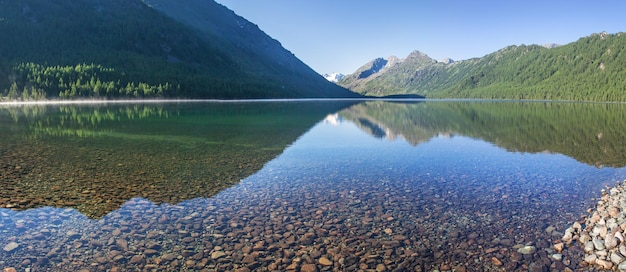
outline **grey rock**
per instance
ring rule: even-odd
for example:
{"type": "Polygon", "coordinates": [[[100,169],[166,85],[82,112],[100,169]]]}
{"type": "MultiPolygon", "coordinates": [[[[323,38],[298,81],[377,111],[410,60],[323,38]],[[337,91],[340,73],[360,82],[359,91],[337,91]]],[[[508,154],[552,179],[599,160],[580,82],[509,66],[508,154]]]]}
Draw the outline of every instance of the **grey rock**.
{"type": "Polygon", "coordinates": [[[11,252],[18,248],[19,246],[19,244],[15,242],[12,242],[8,243],[8,244],[4,246],[3,250],[6,252],[11,252]]]}
{"type": "Polygon", "coordinates": [[[592,243],[593,241],[594,248],[597,250],[603,250],[605,249],[604,240],[597,238],[593,238],[592,243]]]}
{"type": "Polygon", "coordinates": [[[525,246],[518,249],[518,252],[525,255],[530,255],[535,253],[536,252],[536,248],[533,246],[525,246]]]}

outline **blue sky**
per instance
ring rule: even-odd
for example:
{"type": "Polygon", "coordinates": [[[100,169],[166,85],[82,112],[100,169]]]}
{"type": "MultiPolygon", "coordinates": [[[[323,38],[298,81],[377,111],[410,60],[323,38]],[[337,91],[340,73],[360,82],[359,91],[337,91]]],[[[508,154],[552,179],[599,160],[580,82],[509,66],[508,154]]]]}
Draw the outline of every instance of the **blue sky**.
{"type": "Polygon", "coordinates": [[[404,59],[411,51],[418,50],[438,60],[449,57],[455,60],[460,60],[483,56],[509,45],[558,43],[565,44],[591,34],[604,31],[611,33],[626,31],[626,1],[581,1],[577,0],[563,1],[537,0],[519,1],[498,1],[404,0],[400,1],[346,0],[216,0],[239,15],[256,24],[313,69],[320,73],[340,72],[346,74],[353,72],[362,65],[375,58],[394,55],[404,59]]]}

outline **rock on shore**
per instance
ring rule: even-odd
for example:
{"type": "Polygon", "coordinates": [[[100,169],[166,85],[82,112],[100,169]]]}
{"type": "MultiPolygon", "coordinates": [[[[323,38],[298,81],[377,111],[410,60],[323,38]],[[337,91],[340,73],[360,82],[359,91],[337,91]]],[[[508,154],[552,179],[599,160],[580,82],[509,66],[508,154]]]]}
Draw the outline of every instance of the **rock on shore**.
{"type": "MultiPolygon", "coordinates": [[[[626,211],[626,181],[619,183],[612,188],[608,188],[602,191],[602,195],[595,208],[589,210],[589,216],[582,222],[576,222],[565,231],[562,241],[569,246],[577,242],[584,250],[585,255],[583,263],[601,270],[613,270],[626,271],[626,211]]],[[[563,243],[558,243],[553,247],[558,251],[563,248],[563,243]]]]}

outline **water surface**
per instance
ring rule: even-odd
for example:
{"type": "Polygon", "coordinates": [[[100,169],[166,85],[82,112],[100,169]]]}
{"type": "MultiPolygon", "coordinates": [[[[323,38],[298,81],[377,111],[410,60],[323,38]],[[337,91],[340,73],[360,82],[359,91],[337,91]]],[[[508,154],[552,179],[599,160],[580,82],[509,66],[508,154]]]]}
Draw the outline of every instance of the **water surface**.
{"type": "Polygon", "coordinates": [[[580,269],[580,248],[568,248],[559,259],[551,247],[569,224],[583,216],[603,187],[625,178],[626,109],[620,104],[593,104],[496,102],[340,102],[188,103],[6,107],[1,109],[0,183],[0,268],[65,271],[146,270],[169,271],[256,270],[389,270],[545,270],[580,269]],[[526,256],[518,252],[518,247],[533,246],[537,251],[526,256]]]}

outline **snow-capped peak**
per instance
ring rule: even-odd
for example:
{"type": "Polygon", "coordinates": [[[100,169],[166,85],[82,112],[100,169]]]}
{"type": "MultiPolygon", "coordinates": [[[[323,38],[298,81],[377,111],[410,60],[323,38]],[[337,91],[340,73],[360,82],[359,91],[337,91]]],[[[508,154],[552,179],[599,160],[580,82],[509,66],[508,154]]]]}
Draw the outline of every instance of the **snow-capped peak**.
{"type": "Polygon", "coordinates": [[[330,74],[323,74],[324,78],[326,78],[328,81],[336,83],[337,82],[342,79],[342,78],[346,76],[340,73],[332,73],[330,74]]]}

